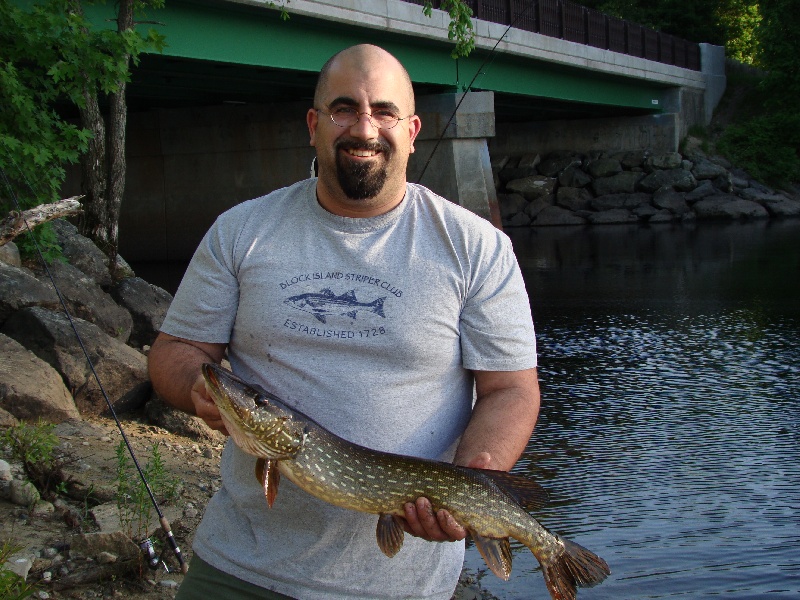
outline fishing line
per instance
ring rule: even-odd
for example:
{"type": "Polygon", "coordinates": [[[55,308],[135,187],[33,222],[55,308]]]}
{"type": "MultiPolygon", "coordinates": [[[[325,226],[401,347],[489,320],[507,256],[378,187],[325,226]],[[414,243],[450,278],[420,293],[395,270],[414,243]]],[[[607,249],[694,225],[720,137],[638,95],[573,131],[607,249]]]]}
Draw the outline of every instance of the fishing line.
{"type": "MultiPolygon", "coordinates": [[[[434,155],[443,139],[448,128],[457,114],[457,112],[479,75],[481,75],[488,63],[493,60],[496,49],[511,29],[534,4],[535,0],[529,0],[523,9],[517,15],[507,27],[502,35],[497,41],[478,69],[462,95],[435,144],[416,182],[419,185],[434,155]]],[[[456,84],[458,84],[458,59],[456,59],[456,84]]]]}
{"type": "MultiPolygon", "coordinates": [[[[183,573],[187,573],[188,567],[185,563],[168,521],[163,514],[147,479],[140,465],[136,455],[97,372],[93,362],[74,321],[63,296],[50,270],[44,257],[40,246],[25,216],[15,192],[4,169],[0,166],[0,171],[13,204],[19,212],[35,248],[40,261],[56,293],[62,308],[95,380],[122,437],[140,478],[155,509],[162,529],[179,563],[183,573]]],[[[152,543],[148,537],[140,543],[140,548],[148,554],[148,563],[151,568],[156,568],[159,562],[163,562],[160,557],[154,560],[154,553],[152,543]]],[[[35,196],[35,191],[22,170],[16,163],[6,147],[6,155],[18,171],[28,187],[35,196]]],[[[164,567],[170,572],[167,566],[164,562],[164,567]]]]}

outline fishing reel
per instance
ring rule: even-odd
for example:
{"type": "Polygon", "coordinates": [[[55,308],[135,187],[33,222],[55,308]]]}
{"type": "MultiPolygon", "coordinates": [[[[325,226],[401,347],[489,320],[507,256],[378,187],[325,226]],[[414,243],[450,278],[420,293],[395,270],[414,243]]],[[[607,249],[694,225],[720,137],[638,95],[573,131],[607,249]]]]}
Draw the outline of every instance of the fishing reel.
{"type": "Polygon", "coordinates": [[[166,546],[160,555],[157,556],[153,542],[150,538],[146,538],[140,542],[139,546],[143,555],[145,555],[148,565],[151,570],[155,570],[159,568],[159,564],[162,564],[167,573],[171,572],[169,567],[163,559],[164,553],[166,550],[166,546]]]}

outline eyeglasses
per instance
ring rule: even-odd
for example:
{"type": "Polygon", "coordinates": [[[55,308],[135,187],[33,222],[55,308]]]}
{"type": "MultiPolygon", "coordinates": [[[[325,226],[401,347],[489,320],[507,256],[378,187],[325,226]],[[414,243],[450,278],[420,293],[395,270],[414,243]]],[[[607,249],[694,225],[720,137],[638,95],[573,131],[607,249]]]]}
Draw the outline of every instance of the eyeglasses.
{"type": "Polygon", "coordinates": [[[366,115],[371,124],[376,128],[388,130],[394,128],[401,121],[409,117],[400,117],[393,111],[389,109],[379,109],[375,110],[371,113],[367,112],[358,112],[355,108],[343,106],[335,108],[331,113],[320,109],[315,109],[318,113],[322,113],[329,116],[334,124],[343,128],[350,128],[360,121],[361,115],[366,115]]]}

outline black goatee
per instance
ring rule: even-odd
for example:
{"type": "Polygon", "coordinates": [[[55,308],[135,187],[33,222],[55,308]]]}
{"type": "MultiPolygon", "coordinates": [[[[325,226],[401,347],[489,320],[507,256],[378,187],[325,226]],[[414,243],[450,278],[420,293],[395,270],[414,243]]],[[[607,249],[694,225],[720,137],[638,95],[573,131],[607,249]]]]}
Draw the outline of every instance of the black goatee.
{"type": "Polygon", "coordinates": [[[334,144],[337,151],[336,165],[337,177],[340,186],[347,197],[353,200],[361,200],[374,198],[382,191],[387,179],[387,165],[392,153],[391,147],[383,140],[372,142],[361,142],[347,139],[343,139],[334,144]],[[356,150],[373,151],[382,153],[384,159],[381,164],[363,163],[356,163],[347,159],[339,150],[356,150]]]}

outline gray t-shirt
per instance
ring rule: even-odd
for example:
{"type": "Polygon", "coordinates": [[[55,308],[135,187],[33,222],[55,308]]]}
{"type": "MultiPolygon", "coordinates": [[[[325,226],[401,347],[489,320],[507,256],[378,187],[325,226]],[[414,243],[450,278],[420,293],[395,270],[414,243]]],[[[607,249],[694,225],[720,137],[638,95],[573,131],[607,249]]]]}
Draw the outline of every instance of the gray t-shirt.
{"type": "MultiPolygon", "coordinates": [[[[200,244],[161,328],[167,334],[203,342],[226,343],[233,372],[266,388],[341,437],[374,449],[450,461],[473,408],[473,380],[470,370],[513,371],[537,366],[534,332],[524,284],[508,238],[485,220],[415,184],[408,184],[404,201],[391,212],[374,218],[354,219],[330,214],[316,202],[314,178],[236,206],[219,217],[200,244]]],[[[273,509],[269,509],[254,475],[254,460],[229,441],[222,456],[222,487],[209,504],[194,541],[194,551],[212,566],[257,585],[301,599],[410,598],[449,600],[463,563],[463,543],[431,543],[407,535],[402,550],[391,560],[381,553],[375,540],[376,516],[329,506],[283,480],[273,509]]]]}

